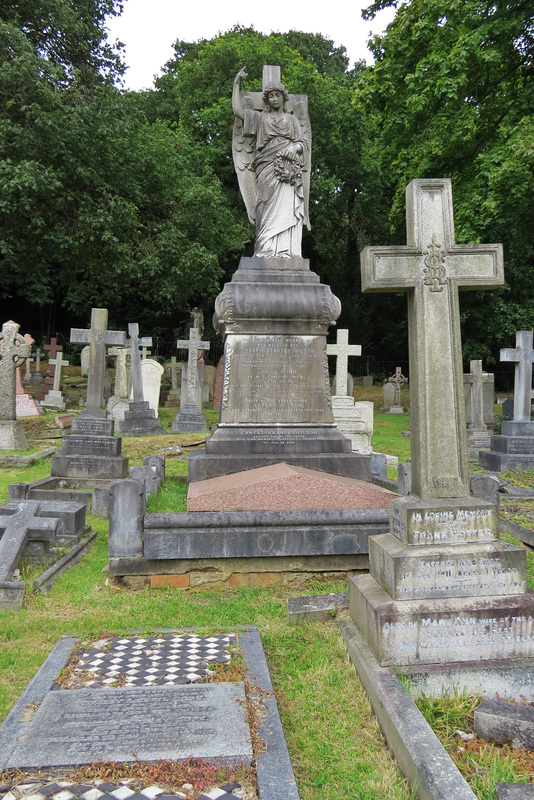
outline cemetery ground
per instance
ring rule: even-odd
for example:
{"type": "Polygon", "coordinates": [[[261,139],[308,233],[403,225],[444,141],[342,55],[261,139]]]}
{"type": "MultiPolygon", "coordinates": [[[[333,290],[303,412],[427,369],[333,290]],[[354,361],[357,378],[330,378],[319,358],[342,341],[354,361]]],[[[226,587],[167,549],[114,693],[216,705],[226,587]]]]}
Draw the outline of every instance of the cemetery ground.
{"type": "MultiPolygon", "coordinates": [[[[360,800],[383,798],[406,800],[415,796],[390,755],[371,707],[348,655],[336,622],[289,625],[285,602],[296,590],[283,587],[249,589],[228,587],[197,590],[116,588],[107,576],[107,521],[89,516],[88,521],[98,534],[93,547],[80,564],[63,574],[47,596],[26,594],[22,610],[0,612],[0,719],[4,718],[57,641],[66,633],[78,634],[84,642],[134,630],[149,633],[158,629],[199,628],[208,633],[255,624],[261,635],[300,795],[303,800],[337,800],[344,797],[360,800]]],[[[455,733],[472,734],[474,708],[479,698],[460,696],[434,700],[422,697],[418,705],[480,800],[494,800],[494,782],[508,780],[526,782],[534,776],[534,757],[532,752],[484,743],[475,736],[465,741],[455,733]]],[[[149,499],[149,510],[185,511],[187,452],[202,445],[203,433],[135,438],[123,437],[123,451],[132,466],[141,463],[144,455],[165,451],[167,481],[158,494],[149,499]]],[[[375,415],[374,450],[398,456],[400,462],[409,457],[410,439],[400,436],[409,426],[408,415],[375,415]]],[[[49,475],[51,465],[46,461],[27,468],[0,469],[0,502],[5,502],[10,482],[35,480],[49,475]]],[[[502,514],[534,530],[534,501],[515,497],[502,500],[502,514]]],[[[119,774],[116,767],[95,766],[82,777],[86,779],[101,776],[109,780],[141,773],[146,766],[134,763],[119,774]]],[[[184,782],[183,772],[174,772],[166,764],[151,768],[150,780],[177,787],[184,782]]],[[[309,595],[340,591],[340,582],[313,581],[306,590],[309,595]]],[[[517,485],[533,486],[534,473],[505,477],[517,485]]],[[[534,588],[534,552],[527,552],[529,587],[534,588]]],[[[25,567],[23,575],[29,588],[36,574],[35,567],[25,567]]],[[[161,409],[163,429],[174,415],[174,409],[161,409]]],[[[360,397],[360,389],[370,394],[381,387],[358,387],[358,399],[373,399],[378,406],[378,397],[360,397]]],[[[187,777],[196,786],[209,775],[202,772],[187,777]]],[[[214,425],[217,415],[208,413],[208,421],[214,425]]]]}

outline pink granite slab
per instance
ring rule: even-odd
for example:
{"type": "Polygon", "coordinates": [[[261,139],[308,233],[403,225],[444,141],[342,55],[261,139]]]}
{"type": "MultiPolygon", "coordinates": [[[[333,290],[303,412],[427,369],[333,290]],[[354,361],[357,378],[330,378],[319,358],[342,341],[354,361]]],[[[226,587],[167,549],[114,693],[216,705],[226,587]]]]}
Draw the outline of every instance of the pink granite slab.
{"type": "Polygon", "coordinates": [[[284,462],[274,465],[192,483],[189,487],[187,502],[188,511],[275,510],[337,509],[368,508],[388,508],[390,498],[395,495],[387,490],[366,482],[289,465],[284,462]]]}

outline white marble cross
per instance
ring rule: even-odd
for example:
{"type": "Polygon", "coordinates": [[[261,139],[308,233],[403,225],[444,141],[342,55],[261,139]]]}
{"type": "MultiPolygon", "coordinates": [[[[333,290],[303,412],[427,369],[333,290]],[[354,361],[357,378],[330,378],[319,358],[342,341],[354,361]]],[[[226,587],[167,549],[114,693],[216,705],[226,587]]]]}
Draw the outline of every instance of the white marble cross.
{"type": "Polygon", "coordinates": [[[187,392],[187,404],[192,404],[196,406],[195,399],[197,376],[197,355],[199,350],[209,350],[210,344],[208,341],[199,341],[199,332],[197,328],[191,328],[189,331],[189,340],[178,340],[176,346],[179,348],[188,349],[187,392]]]}
{"type": "Polygon", "coordinates": [[[62,356],[62,352],[58,350],[56,354],[55,358],[49,358],[49,365],[55,366],[54,375],[53,391],[60,391],[62,367],[69,366],[70,361],[63,360],[62,356]]]}
{"type": "Polygon", "coordinates": [[[412,493],[423,499],[469,497],[469,486],[458,289],[480,289],[500,286],[504,281],[502,244],[455,245],[451,181],[447,179],[422,179],[412,181],[406,189],[407,236],[408,244],[404,246],[367,247],[361,253],[363,291],[408,291],[408,309],[411,398],[412,493]]]}
{"type": "Polygon", "coordinates": [[[534,360],[533,339],[533,331],[516,331],[516,348],[504,348],[500,350],[500,361],[515,362],[514,403],[514,421],[529,422],[531,418],[532,364],[534,360]]]}
{"type": "Polygon", "coordinates": [[[87,388],[87,396],[86,409],[82,412],[82,416],[105,417],[105,413],[102,409],[104,384],[104,375],[106,363],[106,345],[118,345],[124,347],[126,343],[126,337],[123,331],[107,331],[108,309],[99,309],[93,308],[91,314],[91,329],[71,329],[71,342],[89,344],[91,349],[87,388]]]}
{"type": "Polygon", "coordinates": [[[327,345],[327,355],[336,355],[336,395],[345,396],[348,394],[348,356],[361,356],[361,345],[349,345],[348,342],[349,333],[348,329],[337,329],[337,343],[327,345]]]}

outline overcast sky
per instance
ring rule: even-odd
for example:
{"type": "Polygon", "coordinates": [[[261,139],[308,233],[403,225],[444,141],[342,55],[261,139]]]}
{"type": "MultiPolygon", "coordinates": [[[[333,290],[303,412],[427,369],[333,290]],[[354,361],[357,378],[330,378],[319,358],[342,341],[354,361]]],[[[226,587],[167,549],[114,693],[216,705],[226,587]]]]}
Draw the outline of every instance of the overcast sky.
{"type": "Polygon", "coordinates": [[[345,47],[352,63],[363,58],[369,63],[372,59],[366,45],[370,32],[381,33],[394,15],[394,9],[385,9],[372,22],[361,20],[361,10],[371,4],[366,0],[312,0],[289,3],[285,0],[271,0],[263,3],[232,0],[192,0],[125,0],[125,9],[121,17],[108,20],[107,26],[110,40],[118,39],[126,45],[124,60],[129,67],[125,77],[126,88],[137,90],[151,87],[155,76],[173,53],[172,44],[178,39],[191,42],[206,38],[210,39],[238,24],[264,32],[296,30],[320,34],[345,47]]]}

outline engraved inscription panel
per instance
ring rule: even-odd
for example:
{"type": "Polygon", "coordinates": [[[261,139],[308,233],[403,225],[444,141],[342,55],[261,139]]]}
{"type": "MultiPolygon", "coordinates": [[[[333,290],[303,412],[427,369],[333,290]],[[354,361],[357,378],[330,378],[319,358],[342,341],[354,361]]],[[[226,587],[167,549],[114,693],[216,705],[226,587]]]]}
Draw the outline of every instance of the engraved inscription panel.
{"type": "Polygon", "coordinates": [[[225,371],[221,423],[302,423],[333,422],[329,388],[325,366],[327,362],[325,337],[305,335],[228,335],[226,345],[225,371]]]}
{"type": "Polygon", "coordinates": [[[498,519],[496,508],[489,505],[478,507],[470,503],[454,506],[450,503],[442,508],[430,509],[406,509],[392,502],[390,508],[390,532],[404,542],[410,544],[458,544],[472,542],[488,542],[498,538],[498,519]]]}
{"type": "Polygon", "coordinates": [[[185,759],[190,755],[197,758],[220,759],[230,762],[243,759],[250,764],[252,753],[249,730],[245,720],[245,706],[243,683],[188,686],[127,687],[110,689],[81,689],[49,692],[31,721],[10,758],[10,767],[53,766],[85,764],[97,761],[125,761],[169,759],[174,760],[185,759]]]}

